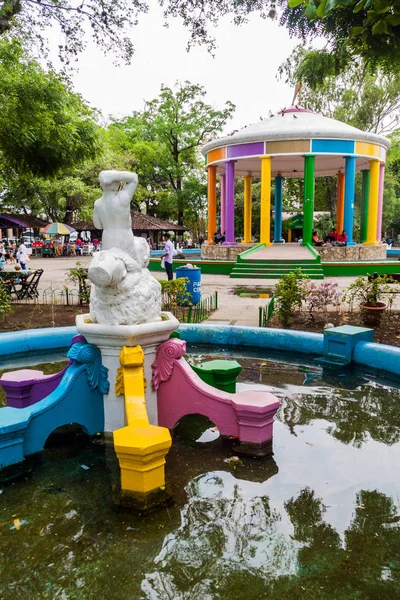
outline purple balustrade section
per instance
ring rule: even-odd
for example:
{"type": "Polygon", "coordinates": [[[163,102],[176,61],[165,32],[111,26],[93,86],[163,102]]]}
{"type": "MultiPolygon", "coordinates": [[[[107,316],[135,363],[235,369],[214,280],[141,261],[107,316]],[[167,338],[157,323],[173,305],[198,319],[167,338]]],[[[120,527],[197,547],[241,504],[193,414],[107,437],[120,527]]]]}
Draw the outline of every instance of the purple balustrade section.
{"type": "Polygon", "coordinates": [[[239,144],[227,147],[227,158],[238,158],[246,156],[256,156],[265,155],[264,142],[253,142],[255,143],[239,144]]]}
{"type": "MultiPolygon", "coordinates": [[[[7,406],[17,408],[24,408],[38,402],[46,397],[56,389],[71,361],[70,360],[63,370],[56,374],[44,375],[43,371],[31,369],[25,369],[4,373],[0,379],[0,384],[5,392],[7,406]]],[[[87,343],[85,337],[81,335],[75,335],[71,342],[71,346],[79,342],[87,343]]]]}
{"type": "Polygon", "coordinates": [[[24,369],[3,374],[0,380],[0,384],[6,395],[7,406],[18,408],[24,408],[40,401],[54,391],[59,384],[65,372],[66,367],[61,372],[50,375],[44,375],[42,371],[30,369],[24,369]]]}

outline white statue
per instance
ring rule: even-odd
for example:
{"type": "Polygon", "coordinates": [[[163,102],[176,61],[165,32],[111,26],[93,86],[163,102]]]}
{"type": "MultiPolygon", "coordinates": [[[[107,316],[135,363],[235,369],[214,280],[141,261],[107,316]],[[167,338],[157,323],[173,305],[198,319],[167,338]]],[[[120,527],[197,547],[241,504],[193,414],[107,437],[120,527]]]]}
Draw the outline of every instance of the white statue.
{"type": "Polygon", "coordinates": [[[159,283],[150,273],[147,268],[141,268],[140,264],[126,253],[117,248],[113,248],[109,250],[98,252],[94,256],[88,272],[88,276],[92,283],[92,289],[90,303],[90,316],[93,321],[110,325],[130,325],[161,320],[161,288],[159,283]]]}
{"type": "Polygon", "coordinates": [[[130,203],[137,187],[138,179],[137,174],[130,172],[123,172],[111,171],[102,171],[99,176],[100,185],[103,190],[103,196],[95,202],[94,207],[93,221],[96,228],[103,231],[102,238],[102,249],[107,250],[113,247],[117,247],[126,252],[134,258],[136,258],[135,238],[133,237],[130,209],[130,203]],[[122,182],[125,182],[125,186],[121,188],[122,182]]]}
{"type": "Polygon", "coordinates": [[[90,318],[97,323],[111,325],[131,325],[161,320],[161,287],[158,281],[152,277],[147,268],[149,262],[150,250],[145,238],[133,237],[130,210],[130,203],[138,182],[137,174],[128,172],[102,171],[99,178],[104,194],[95,204],[93,220],[96,228],[103,229],[102,251],[94,255],[88,271],[88,276],[92,283],[90,306],[90,318]],[[127,183],[121,190],[121,182],[127,183]]]}

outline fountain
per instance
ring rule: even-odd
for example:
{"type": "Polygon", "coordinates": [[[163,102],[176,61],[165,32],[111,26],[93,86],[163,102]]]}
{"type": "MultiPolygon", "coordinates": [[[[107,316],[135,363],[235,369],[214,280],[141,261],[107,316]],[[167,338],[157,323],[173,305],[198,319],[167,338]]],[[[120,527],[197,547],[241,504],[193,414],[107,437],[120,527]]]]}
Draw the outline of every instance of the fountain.
{"type": "Polygon", "coordinates": [[[113,487],[120,489],[117,502],[121,505],[143,510],[168,500],[164,472],[165,458],[171,446],[170,429],[174,428],[181,418],[189,414],[201,414],[211,419],[219,428],[221,435],[235,439],[235,452],[257,456],[272,456],[273,417],[279,406],[279,400],[267,391],[247,391],[236,394],[217,389],[203,381],[184,359],[186,342],[170,336],[180,325],[171,313],[161,311],[161,286],[148,272],[149,249],[145,240],[132,235],[129,207],[138,182],[135,173],[103,170],[99,177],[103,195],[94,205],[94,224],[103,231],[103,248],[94,257],[87,273],[92,284],[90,314],[76,316],[76,324],[79,334],[68,353],[71,363],[58,377],[49,378],[46,386],[43,375],[36,371],[30,383],[25,369],[5,383],[18,396],[15,388],[33,388],[21,394],[26,400],[0,410],[0,470],[22,462],[32,454],[40,452],[51,432],[65,424],[78,423],[89,435],[100,432],[113,444],[119,462],[118,481],[113,487]]]}

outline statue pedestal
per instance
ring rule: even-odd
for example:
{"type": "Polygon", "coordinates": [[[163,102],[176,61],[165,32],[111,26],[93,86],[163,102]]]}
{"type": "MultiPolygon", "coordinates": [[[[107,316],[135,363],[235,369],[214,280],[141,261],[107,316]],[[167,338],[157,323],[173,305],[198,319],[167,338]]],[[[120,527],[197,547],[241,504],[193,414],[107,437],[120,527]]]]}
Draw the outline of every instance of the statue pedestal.
{"type": "Polygon", "coordinates": [[[98,347],[101,352],[103,365],[108,369],[108,377],[110,384],[110,393],[104,396],[105,425],[104,432],[112,432],[127,425],[125,412],[124,397],[116,395],[116,386],[117,372],[120,365],[120,353],[123,346],[131,347],[141,345],[145,358],[144,370],[146,383],[146,404],[149,421],[152,425],[158,425],[157,394],[152,388],[152,370],[151,366],[155,359],[157,347],[169,338],[170,334],[179,327],[179,322],[170,312],[162,313],[163,320],[136,325],[120,325],[114,326],[99,324],[91,322],[89,314],[76,316],[76,325],[79,333],[83,335],[88,342],[98,347]]]}

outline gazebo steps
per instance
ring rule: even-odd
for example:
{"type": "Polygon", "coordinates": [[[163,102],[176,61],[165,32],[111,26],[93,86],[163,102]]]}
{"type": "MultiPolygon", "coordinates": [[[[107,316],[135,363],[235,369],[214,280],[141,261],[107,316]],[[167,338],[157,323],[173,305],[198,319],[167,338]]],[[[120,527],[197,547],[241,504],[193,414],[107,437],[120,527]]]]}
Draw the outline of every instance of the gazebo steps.
{"type": "Polygon", "coordinates": [[[293,271],[297,268],[301,268],[302,272],[311,279],[324,279],[324,276],[322,266],[318,263],[304,263],[298,262],[297,264],[279,263],[275,263],[268,265],[265,263],[255,263],[248,261],[245,263],[236,263],[230,275],[231,278],[255,278],[278,279],[289,272],[293,271]]]}

